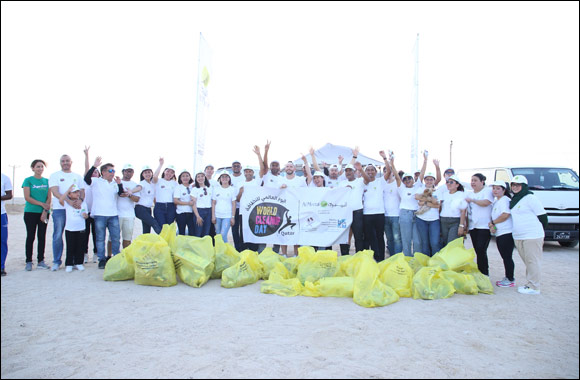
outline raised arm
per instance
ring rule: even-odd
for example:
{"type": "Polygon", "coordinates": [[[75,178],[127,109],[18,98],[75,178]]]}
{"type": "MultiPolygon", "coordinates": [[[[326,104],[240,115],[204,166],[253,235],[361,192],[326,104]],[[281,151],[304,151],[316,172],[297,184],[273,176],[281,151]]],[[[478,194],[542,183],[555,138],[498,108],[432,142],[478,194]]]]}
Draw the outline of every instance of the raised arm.
{"type": "Polygon", "coordinates": [[[338,176],[340,176],[344,173],[344,169],[342,165],[344,158],[342,155],[339,155],[338,158],[338,165],[340,170],[339,171],[338,176]]]}
{"type": "Polygon", "coordinates": [[[391,169],[390,164],[384,151],[382,149],[379,153],[383,159],[385,166],[386,170],[387,169],[384,175],[385,182],[386,181],[388,181],[390,177],[391,173],[391,169]]]}
{"type": "Polygon", "coordinates": [[[307,179],[307,185],[311,185],[310,184],[312,181],[312,174],[307,160],[305,155],[303,154],[302,153],[303,166],[303,170],[307,179]]]}
{"type": "Polygon", "coordinates": [[[423,165],[421,169],[419,179],[422,184],[423,182],[425,173],[428,161],[428,155],[426,151],[423,152],[424,160],[423,165]]]}
{"type": "Polygon", "coordinates": [[[157,183],[158,181],[162,166],[163,166],[164,162],[164,158],[162,157],[160,158],[159,159],[159,165],[155,172],[153,173],[152,182],[153,183],[157,183]]]}
{"type": "Polygon", "coordinates": [[[355,162],[354,167],[361,173],[365,185],[371,182],[371,180],[370,178],[363,169],[362,166],[363,165],[359,162],[355,162]]]}
{"type": "MultiPolygon", "coordinates": [[[[268,171],[269,166],[268,159],[268,154],[271,142],[272,141],[267,141],[267,142],[264,149],[264,159],[263,157],[264,176],[268,171]]],[[[262,168],[261,171],[262,173],[262,168]]],[[[263,175],[262,176],[263,178],[263,175]]]]}
{"type": "Polygon", "coordinates": [[[312,159],[313,167],[315,170],[316,171],[322,171],[319,166],[316,159],[315,155],[315,151],[313,147],[311,147],[309,151],[309,152],[311,155],[312,159]]]}
{"type": "Polygon", "coordinates": [[[258,156],[260,172],[259,173],[260,178],[264,176],[267,172],[267,168],[264,166],[264,162],[261,154],[260,149],[256,144],[253,151],[258,156]]]}
{"type": "Polygon", "coordinates": [[[88,172],[90,168],[89,159],[89,152],[90,146],[85,146],[84,152],[85,158],[85,169],[84,174],[85,176],[88,172]]]}
{"type": "Polygon", "coordinates": [[[394,163],[394,157],[392,157],[390,161],[391,165],[390,165],[394,173],[397,184],[397,187],[400,187],[402,182],[397,170],[394,163]]]}
{"type": "Polygon", "coordinates": [[[436,173],[435,186],[437,186],[441,180],[441,175],[440,164],[438,159],[433,159],[433,163],[436,169],[436,173]]]}
{"type": "Polygon", "coordinates": [[[352,158],[350,162],[354,167],[354,165],[358,157],[359,149],[359,148],[357,145],[352,151],[352,158]]]}

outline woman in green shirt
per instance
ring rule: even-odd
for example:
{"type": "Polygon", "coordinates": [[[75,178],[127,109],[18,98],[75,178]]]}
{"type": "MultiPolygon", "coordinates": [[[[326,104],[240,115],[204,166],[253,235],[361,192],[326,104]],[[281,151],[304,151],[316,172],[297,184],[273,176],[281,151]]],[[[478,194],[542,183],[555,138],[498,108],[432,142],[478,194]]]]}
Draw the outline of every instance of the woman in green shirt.
{"type": "Polygon", "coordinates": [[[34,175],[25,179],[22,186],[26,203],[24,211],[24,221],[26,225],[27,232],[26,245],[26,262],[25,271],[32,271],[32,262],[33,246],[36,232],[38,237],[38,256],[37,254],[38,263],[37,268],[42,269],[50,269],[44,262],[45,241],[47,226],[51,205],[51,195],[48,184],[48,179],[42,177],[43,172],[46,165],[43,160],[37,159],[32,162],[31,167],[34,175]]]}

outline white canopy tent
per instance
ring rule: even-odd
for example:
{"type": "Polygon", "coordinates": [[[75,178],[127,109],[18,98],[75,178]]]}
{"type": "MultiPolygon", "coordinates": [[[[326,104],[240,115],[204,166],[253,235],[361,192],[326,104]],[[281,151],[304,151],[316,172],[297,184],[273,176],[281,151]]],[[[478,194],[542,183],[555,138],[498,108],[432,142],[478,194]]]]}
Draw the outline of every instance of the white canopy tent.
{"type": "MultiPolygon", "coordinates": [[[[319,165],[323,162],[330,164],[338,164],[338,155],[344,156],[343,165],[347,165],[351,160],[353,156],[352,153],[352,148],[343,146],[335,145],[328,143],[315,151],[315,155],[317,162],[319,165]]],[[[359,152],[356,161],[360,162],[363,166],[365,165],[372,164],[376,166],[383,166],[384,162],[373,159],[359,152]]],[[[296,165],[302,165],[303,163],[302,158],[300,157],[292,161],[296,165]]],[[[312,165],[312,158],[310,154],[307,154],[306,157],[310,165],[312,165]]]]}

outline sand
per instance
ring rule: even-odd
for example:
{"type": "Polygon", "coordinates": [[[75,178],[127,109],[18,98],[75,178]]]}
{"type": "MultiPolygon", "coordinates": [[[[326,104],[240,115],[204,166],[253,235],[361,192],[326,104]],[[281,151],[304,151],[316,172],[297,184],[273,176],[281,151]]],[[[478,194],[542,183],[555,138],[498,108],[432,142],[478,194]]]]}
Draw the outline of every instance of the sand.
{"type": "MultiPolygon", "coordinates": [[[[75,272],[36,270],[36,261],[32,272],[25,272],[24,244],[26,235],[21,208],[9,209],[9,252],[6,264],[7,276],[1,278],[1,378],[461,378],[579,378],[579,254],[578,247],[566,249],[555,243],[545,243],[542,294],[538,296],[520,295],[515,288],[497,288],[494,295],[457,295],[445,300],[426,301],[403,298],[397,303],[382,308],[366,309],[347,298],[282,297],[260,293],[260,283],[236,289],[221,288],[219,280],[212,280],[202,288],[194,289],[182,283],[170,288],[139,286],[130,281],[113,283],[102,281],[103,271],[90,262],[84,272],[75,272]]],[[[488,252],[492,283],[503,278],[503,265],[493,239],[488,252]]],[[[516,281],[521,285],[525,277],[525,267],[515,250],[516,281]]],[[[47,263],[52,260],[51,221],[47,233],[47,263]]],[[[136,223],[135,237],[141,232],[140,223],[136,223]]]]}

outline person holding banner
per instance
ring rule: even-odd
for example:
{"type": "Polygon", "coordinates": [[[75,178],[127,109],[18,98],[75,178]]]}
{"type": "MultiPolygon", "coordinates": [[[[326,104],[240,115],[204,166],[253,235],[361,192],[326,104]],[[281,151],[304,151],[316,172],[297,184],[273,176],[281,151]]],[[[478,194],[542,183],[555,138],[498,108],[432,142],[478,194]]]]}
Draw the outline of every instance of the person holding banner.
{"type": "MultiPolygon", "coordinates": [[[[243,171],[245,179],[246,180],[238,185],[239,190],[236,199],[238,203],[240,202],[245,188],[258,187],[261,185],[261,181],[254,178],[254,170],[250,166],[246,166],[243,171]]],[[[246,249],[258,252],[259,248],[258,244],[252,243],[245,243],[243,236],[243,227],[240,232],[241,247],[237,250],[240,252],[246,249]]],[[[240,215],[240,225],[242,225],[242,221],[243,215],[240,215]]]]}
{"type": "MultiPolygon", "coordinates": [[[[282,182],[281,189],[292,188],[307,187],[306,181],[303,177],[295,176],[296,168],[293,162],[289,161],[285,166],[285,170],[286,176],[282,178],[282,182]]],[[[288,257],[287,254],[287,250],[288,246],[286,245],[281,246],[283,255],[288,257]]],[[[298,251],[298,247],[296,244],[294,247],[294,256],[296,256],[298,251]]]]}
{"type": "MultiPolygon", "coordinates": [[[[283,178],[280,174],[280,165],[279,161],[275,160],[271,162],[269,166],[268,165],[268,154],[271,143],[271,141],[267,141],[264,150],[264,156],[262,160],[262,156],[261,158],[259,147],[255,146],[254,151],[258,156],[260,167],[260,177],[262,180],[262,186],[266,188],[271,188],[280,189],[283,184],[283,178]],[[268,171],[268,166],[270,168],[268,171]]],[[[274,243],[273,248],[273,252],[279,253],[280,249],[280,245],[274,243]]],[[[266,247],[262,244],[258,247],[260,247],[260,251],[266,247]]]]}
{"type": "Polygon", "coordinates": [[[212,222],[216,227],[216,234],[221,234],[224,242],[228,242],[227,237],[230,227],[235,224],[236,200],[237,193],[235,188],[231,184],[231,179],[227,171],[222,171],[218,177],[219,187],[215,188],[212,193],[212,222]]]}
{"type": "Polygon", "coordinates": [[[210,187],[210,184],[204,172],[198,172],[195,177],[195,184],[190,195],[193,200],[192,210],[195,215],[194,236],[199,237],[210,235],[210,231],[212,210],[212,192],[213,188],[210,187]]]}

